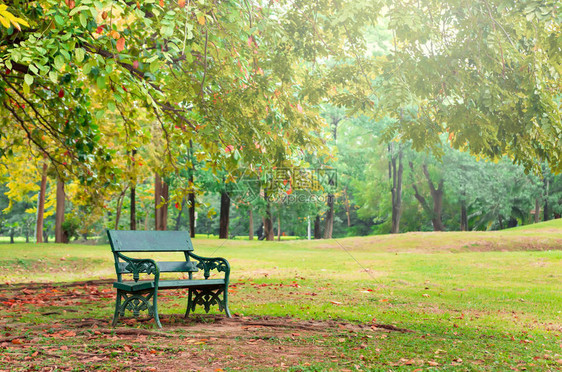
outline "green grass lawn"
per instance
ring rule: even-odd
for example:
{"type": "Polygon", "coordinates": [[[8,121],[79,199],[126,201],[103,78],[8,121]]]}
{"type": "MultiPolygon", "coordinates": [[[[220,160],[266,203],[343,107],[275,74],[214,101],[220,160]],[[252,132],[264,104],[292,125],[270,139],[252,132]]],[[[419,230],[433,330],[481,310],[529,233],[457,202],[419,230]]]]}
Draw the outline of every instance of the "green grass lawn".
{"type": "MultiPolygon", "coordinates": [[[[233,240],[195,239],[196,254],[227,257],[232,267],[231,311],[241,318],[286,317],[293,319],[348,323],[367,327],[351,334],[326,329],[327,335],[310,334],[288,342],[305,347],[322,342],[322,346],[339,356],[337,360],[316,358],[297,362],[277,369],[310,370],[346,369],[385,370],[443,369],[448,370],[559,370],[562,365],[562,222],[558,220],[497,232],[410,233],[397,235],[313,241],[289,240],[274,242],[233,240]],[[374,332],[370,327],[376,324],[391,325],[414,332],[374,332]]],[[[62,282],[115,277],[109,246],[15,244],[0,245],[1,283],[62,282]]],[[[0,322],[19,322],[27,326],[87,317],[107,323],[112,315],[112,292],[106,284],[104,295],[63,307],[51,303],[37,312],[25,307],[16,315],[0,316],[0,322]]],[[[164,328],[179,335],[186,330],[166,324],[166,315],[183,313],[185,297],[164,296],[160,308],[165,317],[164,328]]],[[[202,353],[211,353],[220,346],[208,344],[198,348],[202,353]]],[[[121,365],[118,361],[106,360],[100,366],[110,369],[121,365]]],[[[237,363],[224,361],[220,369],[236,368],[237,363]]],[[[4,298],[15,290],[3,285],[4,298]]],[[[260,363],[253,363],[249,369],[260,370],[260,363]]],[[[150,323],[138,323],[141,328],[152,328],[150,323]]]]}

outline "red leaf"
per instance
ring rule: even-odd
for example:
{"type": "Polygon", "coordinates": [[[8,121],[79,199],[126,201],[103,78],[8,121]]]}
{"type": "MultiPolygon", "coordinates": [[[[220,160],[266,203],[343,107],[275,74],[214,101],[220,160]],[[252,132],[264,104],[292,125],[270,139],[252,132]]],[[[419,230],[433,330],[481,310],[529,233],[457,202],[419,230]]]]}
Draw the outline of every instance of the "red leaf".
{"type": "Polygon", "coordinates": [[[63,98],[65,93],[63,89],[61,88],[58,93],[59,98],[63,98]]]}
{"type": "Polygon", "coordinates": [[[138,69],[139,67],[139,62],[135,60],[133,63],[133,68],[138,69]]]}
{"type": "Polygon", "coordinates": [[[122,36],[121,38],[119,38],[116,44],[116,48],[118,52],[120,52],[124,50],[125,44],[125,40],[122,36]]]}
{"type": "Polygon", "coordinates": [[[232,151],[234,150],[234,146],[233,145],[229,145],[225,148],[225,152],[227,152],[227,153],[232,151]]]}

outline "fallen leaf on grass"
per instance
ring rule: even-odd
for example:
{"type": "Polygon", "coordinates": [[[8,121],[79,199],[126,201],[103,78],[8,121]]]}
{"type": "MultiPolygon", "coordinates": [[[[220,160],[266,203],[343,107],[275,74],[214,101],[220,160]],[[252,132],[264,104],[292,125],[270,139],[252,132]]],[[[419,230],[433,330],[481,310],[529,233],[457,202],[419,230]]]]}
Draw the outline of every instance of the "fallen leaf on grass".
{"type": "Polygon", "coordinates": [[[342,302],[336,301],[335,301],[331,301],[329,302],[335,305],[339,305],[337,306],[342,305],[342,302]]]}
{"type": "Polygon", "coordinates": [[[426,363],[430,366],[439,366],[439,363],[432,360],[430,361],[429,361],[426,363]]]}

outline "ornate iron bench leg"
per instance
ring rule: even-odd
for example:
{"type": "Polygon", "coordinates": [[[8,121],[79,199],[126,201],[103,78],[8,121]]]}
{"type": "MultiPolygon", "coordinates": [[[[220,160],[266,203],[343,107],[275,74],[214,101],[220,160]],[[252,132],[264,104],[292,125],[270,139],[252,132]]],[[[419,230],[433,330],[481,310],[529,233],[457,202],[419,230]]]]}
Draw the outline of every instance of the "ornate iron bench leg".
{"type": "Polygon", "coordinates": [[[121,296],[122,298],[121,291],[119,290],[117,290],[116,302],[115,307],[115,311],[112,323],[112,327],[115,327],[118,321],[121,310],[121,296]]]}
{"type": "Polygon", "coordinates": [[[225,287],[224,292],[223,299],[225,312],[228,318],[232,318],[228,305],[228,287],[225,287]]]}
{"type": "Polygon", "coordinates": [[[185,318],[187,318],[192,310],[193,306],[193,295],[192,290],[193,289],[189,288],[188,293],[188,298],[187,307],[185,315],[185,318]]]}
{"type": "Polygon", "coordinates": [[[152,308],[153,316],[158,327],[161,328],[162,328],[161,322],[160,322],[158,313],[157,302],[157,289],[154,290],[153,299],[153,306],[152,308]]]}

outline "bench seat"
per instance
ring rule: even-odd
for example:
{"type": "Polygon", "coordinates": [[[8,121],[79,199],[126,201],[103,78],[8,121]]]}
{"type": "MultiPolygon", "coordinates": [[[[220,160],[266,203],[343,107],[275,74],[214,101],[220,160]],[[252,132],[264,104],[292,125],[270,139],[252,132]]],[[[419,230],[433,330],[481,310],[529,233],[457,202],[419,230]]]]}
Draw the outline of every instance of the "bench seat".
{"type": "MultiPolygon", "coordinates": [[[[158,283],[158,289],[177,289],[192,288],[196,289],[201,288],[217,288],[224,287],[225,283],[225,279],[209,279],[193,280],[186,279],[182,280],[160,280],[158,283]]],[[[137,281],[139,282],[132,281],[114,282],[112,287],[130,292],[137,292],[155,288],[155,282],[150,280],[144,281],[137,281]]]]}

